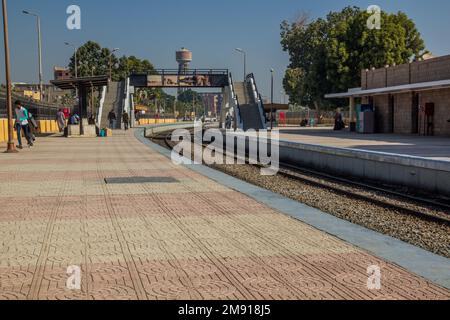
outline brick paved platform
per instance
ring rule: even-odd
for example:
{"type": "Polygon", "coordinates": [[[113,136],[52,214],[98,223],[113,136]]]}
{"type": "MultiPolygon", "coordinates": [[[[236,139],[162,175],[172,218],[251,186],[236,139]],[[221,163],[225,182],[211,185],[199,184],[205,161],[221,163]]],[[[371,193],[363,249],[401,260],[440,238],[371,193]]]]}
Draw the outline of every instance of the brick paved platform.
{"type": "Polygon", "coordinates": [[[16,155],[0,154],[0,299],[288,299],[450,299],[450,292],[340,240],[273,210],[240,193],[233,191],[186,168],[173,165],[168,159],[140,143],[131,133],[105,139],[87,139],[41,138],[35,148],[16,155]],[[382,271],[382,290],[367,290],[367,267],[378,264],[382,271]],[[81,290],[66,289],[67,266],[80,265],[82,272],[81,290]],[[105,178],[151,177],[155,182],[131,184],[105,184],[105,178]],[[156,182],[160,178],[174,178],[176,182],[156,182]]]}

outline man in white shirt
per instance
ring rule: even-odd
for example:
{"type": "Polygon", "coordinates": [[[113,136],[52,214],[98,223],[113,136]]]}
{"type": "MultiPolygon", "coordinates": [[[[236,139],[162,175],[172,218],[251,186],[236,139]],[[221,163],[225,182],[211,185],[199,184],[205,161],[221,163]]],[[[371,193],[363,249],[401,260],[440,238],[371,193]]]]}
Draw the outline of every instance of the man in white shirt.
{"type": "Polygon", "coordinates": [[[16,120],[15,127],[17,131],[18,144],[20,144],[16,147],[19,149],[23,149],[22,143],[22,139],[21,135],[22,131],[22,129],[27,140],[29,148],[33,146],[33,144],[30,133],[29,123],[28,118],[29,120],[29,115],[28,110],[23,107],[20,101],[16,101],[15,104],[15,110],[16,120]]]}

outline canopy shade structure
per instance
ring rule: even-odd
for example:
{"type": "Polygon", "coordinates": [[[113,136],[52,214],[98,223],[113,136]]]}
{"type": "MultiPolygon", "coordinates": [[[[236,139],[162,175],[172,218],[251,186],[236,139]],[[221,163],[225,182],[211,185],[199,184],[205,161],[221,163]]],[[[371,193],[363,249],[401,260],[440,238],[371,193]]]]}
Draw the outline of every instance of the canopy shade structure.
{"type": "Polygon", "coordinates": [[[344,98],[359,97],[381,95],[397,93],[417,91],[435,90],[437,89],[450,88],[450,79],[446,80],[434,81],[394,86],[363,90],[362,89],[356,90],[351,90],[347,92],[342,93],[338,93],[328,94],[324,97],[328,99],[339,98],[344,98]]]}
{"type": "Polygon", "coordinates": [[[88,118],[87,101],[87,97],[88,89],[94,87],[103,87],[108,85],[109,81],[109,76],[94,76],[90,77],[75,78],[63,80],[58,80],[50,81],[53,85],[63,90],[78,89],[78,114],[81,119],[80,124],[80,134],[84,135],[83,120],[88,118]]]}
{"type": "Polygon", "coordinates": [[[57,80],[51,81],[52,84],[57,87],[64,90],[74,89],[84,87],[102,87],[108,85],[108,76],[95,76],[93,77],[89,77],[77,78],[62,80],[57,80]]]}

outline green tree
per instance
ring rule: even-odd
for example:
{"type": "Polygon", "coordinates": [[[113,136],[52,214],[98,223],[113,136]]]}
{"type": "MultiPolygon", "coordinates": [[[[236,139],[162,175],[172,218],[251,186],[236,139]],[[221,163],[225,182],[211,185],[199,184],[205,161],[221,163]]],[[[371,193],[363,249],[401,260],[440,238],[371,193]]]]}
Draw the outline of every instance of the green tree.
{"type": "MultiPolygon", "coordinates": [[[[103,48],[97,43],[92,41],[88,41],[77,50],[77,58],[78,76],[82,77],[94,75],[109,75],[109,67],[111,62],[112,80],[117,81],[122,80],[134,73],[152,73],[156,72],[154,67],[147,59],[140,59],[135,56],[123,56],[119,59],[107,48],[103,48]]],[[[70,58],[69,67],[70,71],[75,75],[75,54],[70,58]]]]}
{"type": "Polygon", "coordinates": [[[202,96],[198,93],[195,91],[189,89],[189,90],[184,91],[180,94],[178,96],[178,100],[180,104],[181,105],[177,105],[177,109],[181,114],[182,110],[189,112],[187,113],[193,112],[195,107],[196,114],[199,115],[204,113],[204,111],[205,107],[202,96]]]}
{"type": "MultiPolygon", "coordinates": [[[[97,43],[92,41],[88,41],[87,43],[77,49],[77,69],[79,77],[87,77],[93,75],[109,75],[109,71],[110,57],[111,59],[111,63],[113,67],[114,75],[116,75],[116,67],[118,60],[116,56],[107,48],[103,48],[97,43]]],[[[69,68],[72,74],[75,74],[75,53],[70,59],[69,68]]]]}
{"type": "Polygon", "coordinates": [[[413,21],[405,13],[390,14],[385,12],[381,13],[381,30],[367,28],[367,22],[369,15],[366,11],[356,7],[346,7],[342,11],[329,13],[326,18],[320,18],[308,24],[307,19],[303,19],[299,22],[291,23],[284,21],[281,25],[281,43],[284,51],[288,52],[290,56],[290,64],[286,72],[284,83],[284,87],[292,102],[319,109],[319,106],[333,106],[333,101],[328,101],[323,98],[326,93],[344,91],[351,88],[360,86],[361,70],[374,67],[378,68],[389,65],[406,63],[414,59],[420,59],[425,52],[425,45],[413,21]]]}
{"type": "Polygon", "coordinates": [[[148,73],[150,74],[156,72],[154,66],[147,60],[142,60],[134,56],[124,56],[119,59],[118,64],[115,75],[118,79],[123,79],[131,74],[148,73]]]}
{"type": "Polygon", "coordinates": [[[190,103],[192,104],[194,100],[194,98],[196,103],[197,103],[202,101],[202,97],[198,93],[194,91],[189,89],[180,93],[178,96],[178,100],[185,103],[190,103]]]}

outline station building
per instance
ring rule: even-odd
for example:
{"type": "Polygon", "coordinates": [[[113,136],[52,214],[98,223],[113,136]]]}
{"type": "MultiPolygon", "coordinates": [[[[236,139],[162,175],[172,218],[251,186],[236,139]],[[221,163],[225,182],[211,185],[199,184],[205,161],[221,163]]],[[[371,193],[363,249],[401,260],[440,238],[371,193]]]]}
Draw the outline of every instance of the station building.
{"type": "Polygon", "coordinates": [[[396,66],[387,66],[381,69],[363,70],[361,76],[361,87],[344,93],[328,94],[325,98],[349,98],[351,119],[355,118],[357,104],[373,106],[375,114],[375,132],[380,133],[413,134],[443,136],[450,136],[450,55],[448,56],[438,57],[396,66]]]}

